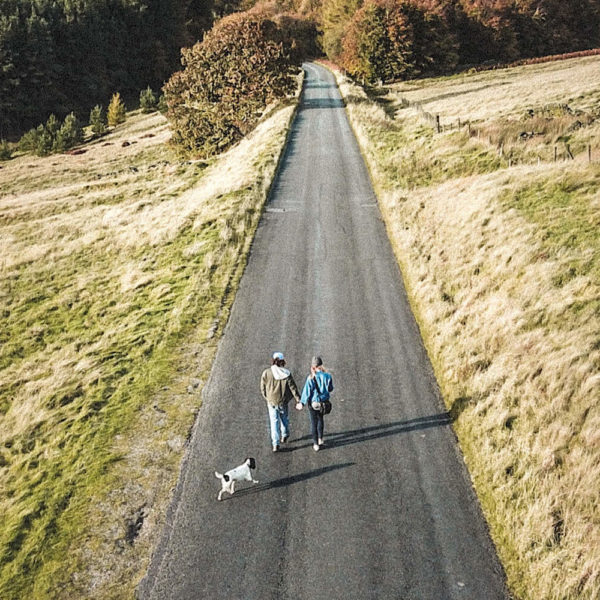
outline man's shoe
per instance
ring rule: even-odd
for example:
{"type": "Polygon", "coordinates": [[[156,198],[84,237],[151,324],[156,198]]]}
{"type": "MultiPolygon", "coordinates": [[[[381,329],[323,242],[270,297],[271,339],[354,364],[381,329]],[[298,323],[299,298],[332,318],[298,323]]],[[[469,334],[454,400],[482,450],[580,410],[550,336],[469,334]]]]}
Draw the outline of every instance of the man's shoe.
{"type": "Polygon", "coordinates": [[[318,445],[321,446],[325,445],[324,444],[324,441],[321,437],[318,441],[318,445]]]}
{"type": "Polygon", "coordinates": [[[288,440],[289,436],[283,436],[281,440],[282,443],[286,443],[288,440]]]}
{"type": "Polygon", "coordinates": [[[278,452],[279,450],[279,446],[274,444],[272,448],[273,452],[278,452]]]}
{"type": "Polygon", "coordinates": [[[320,448],[318,444],[313,444],[313,447],[314,451],[319,451],[320,448]]]}

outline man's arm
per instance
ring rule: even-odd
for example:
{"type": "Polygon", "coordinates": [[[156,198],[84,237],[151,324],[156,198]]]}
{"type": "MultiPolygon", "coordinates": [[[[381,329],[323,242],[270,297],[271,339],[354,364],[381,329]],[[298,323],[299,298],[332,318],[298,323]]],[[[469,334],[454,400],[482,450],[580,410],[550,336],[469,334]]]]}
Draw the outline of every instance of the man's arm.
{"type": "Polygon", "coordinates": [[[262,373],[260,385],[261,393],[263,397],[266,401],[267,398],[266,389],[267,369],[262,373]]]}

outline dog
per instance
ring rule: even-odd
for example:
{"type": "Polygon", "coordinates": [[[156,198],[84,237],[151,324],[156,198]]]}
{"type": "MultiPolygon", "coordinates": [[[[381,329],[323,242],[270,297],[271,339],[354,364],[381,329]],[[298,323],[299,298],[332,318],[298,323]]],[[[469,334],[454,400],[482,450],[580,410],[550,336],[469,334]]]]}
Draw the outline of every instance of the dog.
{"type": "Polygon", "coordinates": [[[250,457],[246,459],[243,464],[230,470],[223,474],[215,471],[215,476],[221,480],[222,488],[219,493],[217,499],[221,501],[223,492],[227,492],[233,495],[236,481],[250,481],[255,484],[259,482],[253,478],[251,471],[256,468],[256,464],[255,459],[250,457]]]}

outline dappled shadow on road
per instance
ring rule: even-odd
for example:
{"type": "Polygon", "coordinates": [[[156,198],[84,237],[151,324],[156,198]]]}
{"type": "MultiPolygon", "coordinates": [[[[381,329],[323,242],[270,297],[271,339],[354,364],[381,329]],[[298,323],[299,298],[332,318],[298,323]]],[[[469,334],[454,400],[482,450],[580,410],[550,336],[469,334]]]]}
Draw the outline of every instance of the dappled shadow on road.
{"type": "MultiPolygon", "coordinates": [[[[444,412],[438,414],[402,421],[374,425],[352,430],[328,432],[326,423],[325,431],[326,445],[324,449],[328,447],[335,447],[353,444],[421,430],[446,426],[452,424],[452,418],[448,412],[444,412]]],[[[299,438],[299,441],[304,440],[311,439],[309,435],[299,438]]]]}
{"type": "Polygon", "coordinates": [[[252,487],[245,488],[240,490],[236,490],[233,496],[224,497],[223,500],[228,500],[232,498],[266,491],[272,489],[284,487],[305,481],[313,478],[318,477],[330,472],[349,467],[354,465],[354,462],[348,462],[323,467],[302,473],[285,477],[268,482],[258,484],[252,487]]]}

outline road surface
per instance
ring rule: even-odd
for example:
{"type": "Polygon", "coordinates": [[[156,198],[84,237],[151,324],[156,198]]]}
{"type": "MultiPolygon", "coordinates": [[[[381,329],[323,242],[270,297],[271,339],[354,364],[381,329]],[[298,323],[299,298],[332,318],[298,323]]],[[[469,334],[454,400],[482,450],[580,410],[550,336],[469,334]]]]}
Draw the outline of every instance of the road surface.
{"type": "Polygon", "coordinates": [[[302,100],[270,199],[258,229],[249,260],[212,371],[164,532],[137,596],[144,600],[324,600],[328,599],[491,600],[508,598],[503,574],[462,459],[411,310],[362,157],[350,127],[332,74],[322,67],[308,63],[302,100]],[[271,453],[266,406],[259,393],[259,378],[274,351],[283,351],[299,387],[304,383],[312,355],[321,354],[334,379],[333,412],[326,418],[324,450],[312,450],[307,411],[291,411],[291,440],[281,453],[271,453]],[[258,485],[241,484],[235,495],[217,503],[219,483],[213,474],[241,464],[248,455],[256,458],[258,485]]]}

